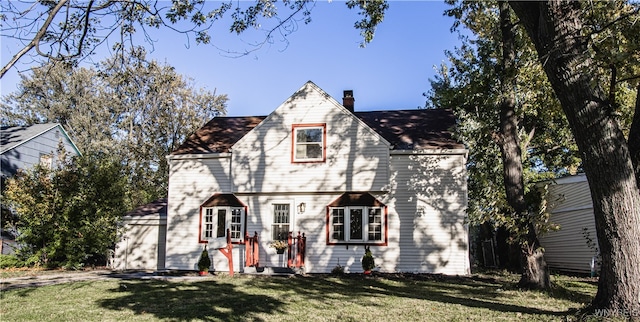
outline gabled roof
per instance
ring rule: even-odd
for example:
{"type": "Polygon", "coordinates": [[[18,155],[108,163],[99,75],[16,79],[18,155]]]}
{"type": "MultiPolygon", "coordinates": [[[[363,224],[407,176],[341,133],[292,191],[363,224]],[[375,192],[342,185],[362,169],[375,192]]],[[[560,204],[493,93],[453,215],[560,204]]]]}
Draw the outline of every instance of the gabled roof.
{"type": "Polygon", "coordinates": [[[464,145],[453,138],[452,132],[456,123],[456,119],[451,109],[416,109],[414,110],[397,110],[362,112],[355,112],[354,114],[389,142],[393,150],[408,150],[431,149],[437,148],[444,149],[465,149],[464,145]]]}
{"type": "Polygon", "coordinates": [[[335,207],[356,206],[385,207],[385,205],[368,192],[346,192],[329,204],[328,207],[335,207]]]}
{"type": "Polygon", "coordinates": [[[62,133],[70,143],[78,154],[81,154],[77,147],[60,124],[56,123],[47,123],[43,124],[36,124],[28,126],[4,126],[0,128],[0,155],[19,146],[58,126],[62,133]]]}
{"type": "Polygon", "coordinates": [[[172,152],[173,155],[190,154],[223,153],[229,152],[231,146],[261,122],[267,116],[252,116],[248,117],[216,117],[207,123],[193,134],[181,145],[176,150],[172,152]]]}
{"type": "Polygon", "coordinates": [[[144,205],[142,205],[129,212],[125,214],[125,216],[132,217],[141,217],[153,215],[153,216],[158,215],[162,217],[166,218],[167,212],[167,198],[161,198],[144,205]]]}
{"type": "MultiPolygon", "coordinates": [[[[454,139],[451,131],[457,122],[452,111],[448,109],[416,109],[414,110],[397,110],[362,112],[354,112],[356,116],[390,143],[393,150],[446,149],[465,149],[464,145],[454,139]]],[[[216,117],[206,124],[192,135],[177,149],[172,153],[173,155],[215,153],[224,153],[229,152],[231,147],[240,139],[266,118],[266,116],[253,116],[249,117],[216,117]]]]}
{"type": "Polygon", "coordinates": [[[246,206],[233,194],[227,193],[229,194],[216,193],[201,205],[201,207],[212,207],[221,206],[242,207],[246,206]]]}

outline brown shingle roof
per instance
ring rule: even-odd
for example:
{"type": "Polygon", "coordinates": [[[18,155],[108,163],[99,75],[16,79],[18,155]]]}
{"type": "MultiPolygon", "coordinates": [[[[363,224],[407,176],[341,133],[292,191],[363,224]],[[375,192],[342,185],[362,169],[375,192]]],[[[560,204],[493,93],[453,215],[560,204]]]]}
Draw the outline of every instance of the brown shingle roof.
{"type": "MultiPolygon", "coordinates": [[[[464,145],[454,139],[451,132],[456,122],[455,117],[450,109],[418,109],[416,110],[401,110],[358,112],[353,113],[361,120],[389,142],[394,150],[428,149],[432,148],[453,149],[464,148],[464,145]]],[[[218,153],[229,152],[231,146],[261,122],[267,116],[255,116],[253,117],[216,117],[206,124],[192,135],[177,149],[171,154],[175,155],[185,154],[218,153]]]]}
{"type": "Polygon", "coordinates": [[[363,112],[355,112],[354,114],[389,142],[393,150],[409,150],[438,148],[447,149],[461,149],[465,146],[454,139],[452,134],[453,128],[456,124],[456,120],[452,111],[448,109],[417,109],[415,110],[398,110],[363,112]]]}
{"type": "Polygon", "coordinates": [[[167,198],[161,198],[144,205],[142,205],[127,213],[126,212],[126,216],[135,217],[143,217],[143,216],[159,214],[162,217],[166,217],[167,211],[167,198]]]}
{"type": "Polygon", "coordinates": [[[262,121],[267,116],[254,116],[250,117],[215,117],[189,137],[187,140],[172,153],[173,155],[188,154],[223,153],[229,152],[231,146],[262,121]]]}

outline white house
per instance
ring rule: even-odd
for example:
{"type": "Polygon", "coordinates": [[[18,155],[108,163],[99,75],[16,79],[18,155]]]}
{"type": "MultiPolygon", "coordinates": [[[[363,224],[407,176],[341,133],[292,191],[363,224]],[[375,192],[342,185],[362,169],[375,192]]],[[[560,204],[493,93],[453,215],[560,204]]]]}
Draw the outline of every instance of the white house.
{"type": "Polygon", "coordinates": [[[593,207],[588,181],[584,174],[555,179],[550,185],[547,200],[550,206],[548,210],[551,222],[560,226],[560,229],[541,236],[540,241],[545,250],[545,259],[549,267],[556,270],[572,272],[589,273],[591,269],[592,261],[597,254],[597,240],[593,207]]]}
{"type": "Polygon", "coordinates": [[[450,135],[456,120],[450,110],[429,109],[354,112],[353,91],[345,91],[342,105],[313,83],[307,82],[268,116],[238,117],[217,117],[206,124],[169,156],[170,170],[167,212],[166,269],[195,270],[201,251],[207,245],[213,263],[211,269],[224,272],[230,268],[229,257],[234,270],[242,272],[249,265],[275,267],[303,263],[306,273],[327,273],[339,264],[348,272],[362,272],[361,261],[365,246],[370,246],[378,270],[382,272],[420,272],[454,274],[469,274],[468,231],[465,221],[467,190],[465,166],[468,150],[450,135]],[[268,243],[285,238],[291,232],[295,238],[300,233],[306,237],[305,249],[279,255],[268,243]],[[228,236],[232,244],[231,257],[224,256],[228,236]],[[254,246],[247,248],[248,236],[259,236],[254,246]]]}

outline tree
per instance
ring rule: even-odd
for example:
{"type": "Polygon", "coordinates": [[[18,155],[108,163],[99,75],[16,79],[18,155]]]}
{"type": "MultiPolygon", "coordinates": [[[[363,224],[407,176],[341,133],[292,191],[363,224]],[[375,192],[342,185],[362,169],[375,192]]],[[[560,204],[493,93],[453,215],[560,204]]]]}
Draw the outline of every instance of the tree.
{"type": "Polygon", "coordinates": [[[211,118],[224,113],[227,96],[192,87],[191,80],[178,75],[171,66],[146,61],[144,50],[138,49],[126,57],[120,56],[105,60],[97,69],[77,68],[65,63],[53,63],[34,70],[31,78],[23,76],[17,92],[6,96],[2,104],[2,123],[7,124],[29,124],[45,122],[59,122],[65,127],[83,152],[99,152],[119,157],[128,172],[131,203],[137,205],[166,196],[168,180],[168,167],[166,157],[189,135],[211,118]]]}
{"type": "Polygon", "coordinates": [[[516,217],[518,222],[522,223],[518,229],[524,232],[519,241],[522,260],[522,273],[519,285],[531,288],[541,288],[546,289],[550,287],[549,274],[533,222],[536,219],[531,219],[525,197],[525,185],[523,175],[522,154],[520,146],[518,118],[516,112],[516,61],[514,25],[511,20],[511,12],[507,3],[499,0],[499,7],[502,53],[500,78],[501,82],[500,119],[500,131],[496,133],[496,140],[500,148],[502,157],[504,182],[507,202],[513,211],[512,216],[516,217]]]}
{"type": "Polygon", "coordinates": [[[126,201],[126,176],[120,164],[113,157],[109,158],[99,155],[91,154],[58,161],[58,166],[52,170],[39,166],[8,179],[6,189],[3,193],[3,200],[16,215],[15,226],[18,232],[17,242],[22,246],[17,252],[27,263],[49,267],[77,268],[98,262],[105,262],[107,251],[116,241],[118,223],[122,215],[130,206],[126,201]]]}
{"type": "MultiPolygon", "coordinates": [[[[640,194],[628,143],[616,117],[616,107],[604,89],[605,79],[598,69],[593,54],[593,35],[606,31],[611,24],[626,17],[638,16],[638,7],[621,5],[625,13],[613,20],[601,21],[597,24],[589,24],[585,12],[589,11],[581,2],[557,1],[542,2],[514,2],[510,3],[535,46],[546,74],[562,106],[582,156],[583,166],[589,182],[594,209],[599,247],[602,255],[602,263],[597,294],[590,308],[608,309],[612,312],[640,312],[640,243],[640,194]]],[[[630,141],[638,140],[638,137],[629,137],[630,141]]],[[[614,51],[606,51],[611,55],[615,55],[614,51]]],[[[615,3],[610,6],[621,6],[615,3]]]]}
{"type": "MultiPolygon", "coordinates": [[[[24,45],[0,71],[0,78],[21,59],[28,56],[35,60],[76,62],[90,57],[98,46],[111,42],[114,55],[120,54],[129,47],[138,47],[134,33],[147,34],[147,28],[166,28],[185,35],[187,46],[193,39],[197,43],[207,44],[213,42],[210,32],[218,21],[231,18],[221,23],[228,24],[227,31],[240,34],[249,29],[261,30],[264,34],[263,39],[250,44],[250,50],[228,53],[242,56],[272,42],[274,37],[279,36],[286,42],[286,37],[293,32],[299,22],[309,23],[314,0],[283,0],[280,7],[276,0],[257,0],[253,3],[240,1],[226,0],[211,6],[204,0],[169,1],[147,0],[57,0],[29,3],[8,0],[0,3],[3,36],[20,41],[24,45]]],[[[345,4],[350,8],[359,8],[363,18],[354,25],[363,31],[363,45],[372,40],[376,26],[382,21],[384,12],[388,7],[386,1],[349,0],[345,4]]],[[[146,41],[153,45],[151,37],[145,37],[146,41]]]]}
{"type": "MultiPolygon", "coordinates": [[[[512,22],[507,3],[487,2],[450,3],[455,6],[446,13],[456,18],[454,30],[463,24],[476,38],[462,37],[463,45],[454,52],[446,52],[452,67],[443,66],[438,77],[431,82],[433,88],[428,94],[428,106],[453,108],[459,120],[458,136],[470,147],[468,166],[469,200],[468,212],[472,224],[483,225],[489,223],[497,229],[495,237],[503,236],[502,232],[507,230],[509,242],[516,247],[516,256],[511,256],[507,248],[499,247],[501,265],[511,268],[512,261],[522,274],[519,285],[531,288],[548,288],[549,280],[537,235],[556,227],[548,219],[541,190],[536,183],[566,173],[573,173],[579,164],[573,141],[556,98],[545,94],[551,91],[540,66],[536,64],[533,47],[512,22]]],[[[500,246],[502,239],[497,237],[500,246]]]]}

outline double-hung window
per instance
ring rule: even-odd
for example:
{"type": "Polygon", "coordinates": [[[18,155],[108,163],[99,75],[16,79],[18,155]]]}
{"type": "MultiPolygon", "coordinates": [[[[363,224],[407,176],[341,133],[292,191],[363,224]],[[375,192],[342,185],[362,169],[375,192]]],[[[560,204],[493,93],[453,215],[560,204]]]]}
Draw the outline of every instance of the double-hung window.
{"type": "Polygon", "coordinates": [[[288,234],[290,230],[290,204],[286,203],[273,203],[274,218],[272,228],[272,240],[285,240],[288,238],[288,234]]]}
{"type": "Polygon", "coordinates": [[[329,207],[329,242],[338,244],[343,243],[363,243],[380,244],[385,243],[385,221],[383,217],[383,207],[355,206],[346,206],[342,207],[329,207]]]}
{"type": "Polygon", "coordinates": [[[292,131],[293,142],[292,145],[292,162],[324,162],[326,155],[326,124],[294,124],[292,131]]]}
{"type": "Polygon", "coordinates": [[[209,241],[221,238],[226,238],[227,228],[229,231],[232,242],[239,242],[243,239],[244,225],[244,207],[226,207],[207,207],[202,209],[202,230],[201,235],[205,241],[209,241]]]}

